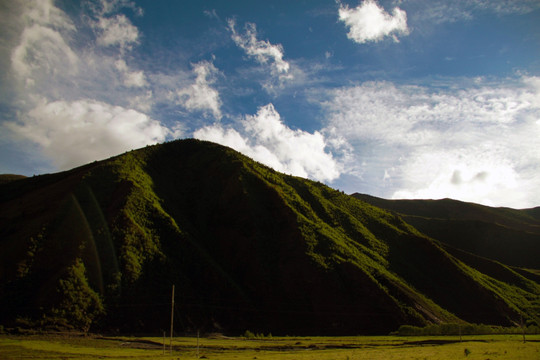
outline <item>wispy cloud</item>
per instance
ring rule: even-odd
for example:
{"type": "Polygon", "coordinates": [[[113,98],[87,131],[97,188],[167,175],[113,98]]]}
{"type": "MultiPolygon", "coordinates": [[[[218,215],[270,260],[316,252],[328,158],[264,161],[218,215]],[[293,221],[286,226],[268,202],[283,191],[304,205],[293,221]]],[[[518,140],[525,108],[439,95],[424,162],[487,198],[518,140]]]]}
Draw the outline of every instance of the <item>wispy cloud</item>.
{"type": "Polygon", "coordinates": [[[540,202],[540,197],[534,198],[525,190],[540,186],[540,181],[536,174],[540,169],[538,142],[540,135],[540,81],[535,77],[524,77],[517,83],[491,84],[479,79],[458,89],[437,90],[430,87],[399,85],[387,82],[369,82],[356,86],[334,90],[332,99],[324,104],[329,118],[327,131],[341,136],[355,147],[355,164],[365,163],[364,174],[365,180],[374,184],[380,183],[379,192],[385,192],[384,196],[430,198],[451,197],[488,204],[505,204],[509,206],[520,204],[536,204],[540,202]]]}
{"type": "Polygon", "coordinates": [[[486,10],[501,14],[523,14],[528,13],[540,8],[540,3],[536,0],[522,0],[518,1],[512,0],[475,0],[471,2],[471,6],[473,6],[478,9],[486,10]]]}
{"type": "Polygon", "coordinates": [[[136,15],[141,16],[143,15],[143,9],[136,5],[135,1],[127,0],[98,0],[87,4],[92,8],[93,12],[101,16],[104,15],[114,13],[124,8],[128,8],[132,10],[136,15]]]}
{"type": "Polygon", "coordinates": [[[345,23],[349,30],[347,35],[349,39],[361,44],[368,42],[377,42],[382,40],[386,37],[391,36],[394,41],[398,42],[398,35],[408,35],[409,31],[407,24],[407,16],[406,12],[397,7],[394,8],[391,15],[386,12],[375,0],[365,0],[355,8],[351,9],[346,5],[340,4],[339,13],[339,20],[345,23]]]}
{"type": "Polygon", "coordinates": [[[419,9],[415,13],[414,17],[418,19],[431,21],[435,23],[443,23],[472,20],[479,14],[488,12],[500,15],[519,14],[525,14],[540,8],[540,3],[536,0],[524,0],[520,1],[508,0],[461,0],[455,1],[435,0],[429,1],[426,7],[426,2],[422,0],[411,0],[408,5],[419,9]]]}
{"type": "Polygon", "coordinates": [[[268,105],[259,108],[257,114],[245,116],[239,123],[239,130],[218,124],[207,126],[196,131],[193,137],[219,143],[233,148],[279,171],[322,181],[332,181],[340,175],[339,165],[327,148],[328,145],[323,135],[319,132],[310,133],[300,130],[293,130],[286,126],[272,104],[268,105]]]}
{"type": "Polygon", "coordinates": [[[291,64],[283,59],[284,55],[283,45],[279,44],[272,44],[268,41],[257,39],[257,32],[256,25],[252,23],[246,23],[244,28],[245,32],[243,34],[236,31],[236,25],[235,20],[229,18],[228,23],[229,29],[231,33],[231,37],[237,46],[244,50],[247,55],[255,59],[261,65],[269,66],[272,76],[277,77],[281,82],[293,78],[292,74],[289,73],[290,65],[291,64]]]}
{"type": "Polygon", "coordinates": [[[98,32],[97,44],[104,46],[120,46],[121,49],[130,49],[130,47],[138,42],[139,33],[138,30],[125,15],[120,14],[112,17],[99,17],[97,22],[94,25],[98,32]]]}
{"type": "Polygon", "coordinates": [[[220,18],[215,9],[211,9],[213,10],[206,10],[203,12],[206,17],[213,19],[220,20],[220,18]]]}
{"type": "Polygon", "coordinates": [[[75,30],[75,26],[69,18],[49,1],[42,0],[33,2],[26,2],[21,5],[20,22],[24,24],[19,38],[11,53],[11,66],[17,76],[24,78],[26,83],[31,84],[41,77],[54,75],[62,69],[69,72],[75,71],[78,61],[78,57],[68,44],[71,34],[75,30]]]}
{"type": "Polygon", "coordinates": [[[128,67],[124,59],[118,59],[115,63],[116,69],[122,74],[123,78],[123,82],[125,86],[130,87],[144,87],[147,83],[145,75],[142,70],[135,71],[131,71],[128,67]]]}
{"type": "Polygon", "coordinates": [[[75,30],[75,27],[67,15],[61,10],[55,6],[53,1],[47,0],[38,0],[32,1],[19,2],[24,7],[24,11],[21,15],[22,20],[27,24],[36,24],[48,26],[57,29],[75,30]]]}

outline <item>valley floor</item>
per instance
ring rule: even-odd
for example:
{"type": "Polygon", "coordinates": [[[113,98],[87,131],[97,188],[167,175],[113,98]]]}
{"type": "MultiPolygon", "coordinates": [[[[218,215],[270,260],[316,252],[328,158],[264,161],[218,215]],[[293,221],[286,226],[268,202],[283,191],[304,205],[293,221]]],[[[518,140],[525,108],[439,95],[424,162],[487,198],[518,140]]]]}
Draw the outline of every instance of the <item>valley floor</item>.
{"type": "Polygon", "coordinates": [[[75,359],[79,360],[102,359],[114,360],[159,359],[242,359],[259,360],[272,359],[321,360],[340,359],[344,360],[365,359],[420,359],[465,359],[469,360],[482,359],[507,359],[536,360],[540,359],[540,335],[527,335],[525,344],[521,335],[464,336],[461,341],[457,336],[429,337],[365,336],[357,337],[268,337],[261,339],[230,338],[221,336],[205,337],[198,340],[193,337],[177,337],[172,340],[172,354],[170,348],[170,339],[161,337],[116,337],[57,335],[0,335],[0,359],[75,359]]]}

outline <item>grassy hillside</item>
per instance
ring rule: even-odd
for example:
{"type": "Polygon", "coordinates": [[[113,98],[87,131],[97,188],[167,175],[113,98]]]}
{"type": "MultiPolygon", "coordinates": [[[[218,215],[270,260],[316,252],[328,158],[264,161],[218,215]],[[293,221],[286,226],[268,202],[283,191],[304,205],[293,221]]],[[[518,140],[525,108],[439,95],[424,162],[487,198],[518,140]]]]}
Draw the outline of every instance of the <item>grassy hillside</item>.
{"type": "Polygon", "coordinates": [[[462,321],[511,325],[523,316],[531,323],[539,323],[540,289],[538,283],[503,265],[503,276],[488,267],[474,266],[421,233],[397,215],[315,182],[278,173],[228,148],[207,142],[184,140],[144,148],[65,172],[13,181],[0,185],[0,306],[8,311],[1,312],[0,324],[7,326],[73,327],[87,330],[154,331],[167,328],[170,317],[170,293],[172,284],[176,285],[175,316],[178,329],[189,330],[199,329],[241,333],[247,330],[278,334],[335,334],[388,333],[403,324],[418,325],[462,321]]]}
{"type": "Polygon", "coordinates": [[[374,205],[394,212],[423,233],[453,247],[484,257],[499,261],[508,265],[536,269],[540,269],[540,208],[518,210],[507,208],[495,208],[448,199],[438,200],[386,200],[362,194],[354,194],[353,196],[374,205]]]}

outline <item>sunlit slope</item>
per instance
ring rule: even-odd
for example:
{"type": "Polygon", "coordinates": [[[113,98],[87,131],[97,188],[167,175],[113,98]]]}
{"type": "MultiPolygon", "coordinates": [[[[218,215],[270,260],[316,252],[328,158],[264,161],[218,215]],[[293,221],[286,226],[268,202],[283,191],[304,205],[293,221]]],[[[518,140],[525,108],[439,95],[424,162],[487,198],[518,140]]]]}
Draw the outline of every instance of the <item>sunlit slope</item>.
{"type": "Polygon", "coordinates": [[[175,316],[177,329],[240,332],[246,330],[287,334],[335,334],[388,333],[402,324],[422,325],[431,322],[465,321],[509,325],[523,316],[530,321],[538,321],[539,285],[513,271],[511,279],[489,276],[463,262],[395,215],[315,182],[278,173],[228,148],[207,142],[184,140],[144,148],[66,172],[13,181],[0,186],[0,289],[3,323],[7,325],[73,326],[78,328],[132,331],[160,331],[166,329],[170,320],[171,286],[175,284],[175,316]]]}

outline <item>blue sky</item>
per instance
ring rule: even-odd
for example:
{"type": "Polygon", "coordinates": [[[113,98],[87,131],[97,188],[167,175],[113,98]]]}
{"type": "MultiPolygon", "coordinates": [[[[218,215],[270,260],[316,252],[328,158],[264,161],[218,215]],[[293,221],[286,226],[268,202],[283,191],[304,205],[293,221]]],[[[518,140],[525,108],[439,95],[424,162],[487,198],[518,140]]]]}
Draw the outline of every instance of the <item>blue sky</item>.
{"type": "Polygon", "coordinates": [[[428,0],[183,1],[143,1],[115,0],[85,1],[20,0],[0,3],[0,173],[38,174],[64,170],[143,146],[179,138],[195,137],[227,145],[282,172],[318,180],[348,193],[359,192],[387,198],[452,198],[491,205],[521,208],[540,206],[540,1],[536,0],[428,0]]]}

